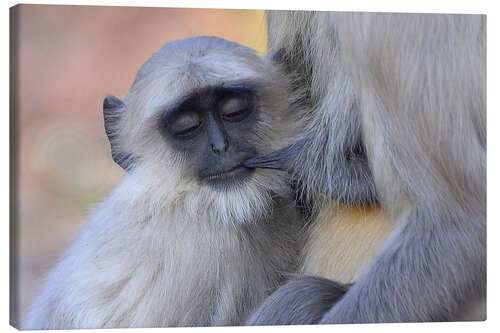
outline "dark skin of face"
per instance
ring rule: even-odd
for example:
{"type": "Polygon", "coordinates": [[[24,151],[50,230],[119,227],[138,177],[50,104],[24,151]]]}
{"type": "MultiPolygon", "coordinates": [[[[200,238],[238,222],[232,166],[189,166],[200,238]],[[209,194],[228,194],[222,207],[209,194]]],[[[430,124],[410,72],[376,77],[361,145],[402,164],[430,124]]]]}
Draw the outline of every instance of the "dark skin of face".
{"type": "Polygon", "coordinates": [[[210,185],[217,189],[225,189],[242,184],[255,170],[243,166],[244,161],[257,155],[257,149],[248,139],[258,118],[259,112],[256,89],[247,84],[227,87],[208,87],[190,94],[173,107],[165,111],[159,123],[160,130],[169,144],[176,150],[186,154],[186,160],[191,162],[199,181],[210,185]]]}

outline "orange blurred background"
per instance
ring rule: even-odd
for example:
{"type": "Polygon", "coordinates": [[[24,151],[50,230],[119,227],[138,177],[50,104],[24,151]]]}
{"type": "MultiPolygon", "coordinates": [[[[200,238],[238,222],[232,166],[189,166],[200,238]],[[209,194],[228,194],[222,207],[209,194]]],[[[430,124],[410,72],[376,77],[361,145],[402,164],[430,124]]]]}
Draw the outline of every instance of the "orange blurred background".
{"type": "Polygon", "coordinates": [[[76,6],[36,5],[19,5],[11,9],[11,33],[15,56],[11,88],[15,97],[11,107],[11,119],[15,120],[15,127],[11,127],[11,139],[18,164],[15,170],[14,211],[11,210],[11,257],[12,277],[11,314],[13,323],[23,323],[29,306],[37,291],[43,278],[81,229],[92,204],[101,200],[120,178],[122,170],[113,163],[104,131],[101,106],[104,95],[108,93],[121,97],[127,92],[139,67],[166,42],[198,35],[214,35],[238,42],[255,49],[262,54],[266,46],[266,29],[263,11],[244,10],[76,6]]]}

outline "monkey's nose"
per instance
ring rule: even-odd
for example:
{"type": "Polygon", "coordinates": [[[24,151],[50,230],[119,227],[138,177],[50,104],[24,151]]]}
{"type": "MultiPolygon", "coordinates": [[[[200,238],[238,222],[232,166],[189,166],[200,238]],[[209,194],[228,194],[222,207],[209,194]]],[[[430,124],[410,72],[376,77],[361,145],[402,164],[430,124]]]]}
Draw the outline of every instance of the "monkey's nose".
{"type": "Polygon", "coordinates": [[[225,138],[219,138],[222,140],[215,140],[215,141],[211,143],[211,148],[213,152],[219,155],[222,153],[228,152],[227,151],[229,146],[229,142],[227,137],[223,137],[225,138]]]}

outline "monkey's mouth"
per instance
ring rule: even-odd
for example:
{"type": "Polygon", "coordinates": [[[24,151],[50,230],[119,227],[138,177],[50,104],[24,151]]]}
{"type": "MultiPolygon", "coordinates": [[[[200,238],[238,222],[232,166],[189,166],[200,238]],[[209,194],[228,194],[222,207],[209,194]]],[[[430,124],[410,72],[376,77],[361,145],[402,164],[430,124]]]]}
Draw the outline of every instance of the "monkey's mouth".
{"type": "Polygon", "coordinates": [[[204,177],[203,180],[207,183],[213,186],[220,188],[225,188],[235,186],[241,184],[248,179],[250,175],[255,171],[242,165],[238,165],[229,169],[210,174],[204,177]]]}

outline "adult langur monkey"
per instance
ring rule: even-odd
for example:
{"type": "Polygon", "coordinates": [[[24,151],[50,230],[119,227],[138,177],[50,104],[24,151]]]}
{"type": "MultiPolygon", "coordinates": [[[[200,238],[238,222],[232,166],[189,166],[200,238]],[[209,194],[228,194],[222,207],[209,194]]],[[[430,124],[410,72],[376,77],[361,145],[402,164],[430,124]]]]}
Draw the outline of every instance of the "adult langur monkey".
{"type": "Polygon", "coordinates": [[[338,287],[331,281],[306,276],[280,287],[253,315],[248,324],[288,324],[441,321],[485,318],[486,268],[486,43],[486,17],[481,15],[451,15],[300,12],[268,12],[269,53],[288,76],[294,87],[295,104],[305,124],[302,135],[291,145],[266,156],[248,161],[247,166],[288,170],[297,180],[303,193],[316,204],[315,221],[304,254],[303,272],[353,284],[340,300],[328,303],[328,293],[338,287]],[[465,315],[470,305],[475,305],[478,313],[465,315]]]}
{"type": "Polygon", "coordinates": [[[286,82],[272,64],[245,47],[216,37],[199,37],[166,44],[141,67],[129,92],[123,100],[110,96],[104,99],[103,107],[106,132],[110,140],[113,159],[127,171],[120,183],[104,202],[100,203],[90,216],[87,227],[49,276],[29,315],[26,329],[47,329],[235,325],[242,324],[253,309],[283,281],[284,274],[295,271],[298,252],[297,237],[300,220],[284,173],[280,171],[247,169],[241,164],[250,157],[268,153],[288,143],[284,141],[291,128],[287,119],[286,82]]]}

